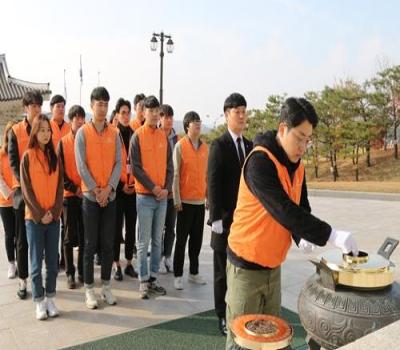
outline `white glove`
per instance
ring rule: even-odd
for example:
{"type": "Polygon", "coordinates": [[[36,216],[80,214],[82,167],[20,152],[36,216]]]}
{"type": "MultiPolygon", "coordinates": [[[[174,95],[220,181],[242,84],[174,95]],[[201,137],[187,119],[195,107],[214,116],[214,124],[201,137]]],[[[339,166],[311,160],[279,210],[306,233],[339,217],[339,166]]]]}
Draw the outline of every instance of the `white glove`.
{"type": "Polygon", "coordinates": [[[212,231],[213,232],[217,234],[221,234],[223,233],[223,229],[222,220],[218,220],[213,222],[212,223],[211,229],[212,231]]]}
{"type": "Polygon", "coordinates": [[[315,248],[315,245],[312,243],[304,239],[301,239],[299,243],[299,247],[302,251],[304,254],[308,254],[312,253],[315,248]]]}
{"type": "Polygon", "coordinates": [[[332,229],[332,231],[328,241],[332,244],[341,249],[342,249],[343,253],[347,254],[351,252],[353,253],[353,256],[358,256],[358,251],[357,244],[353,236],[350,232],[332,229]]]}

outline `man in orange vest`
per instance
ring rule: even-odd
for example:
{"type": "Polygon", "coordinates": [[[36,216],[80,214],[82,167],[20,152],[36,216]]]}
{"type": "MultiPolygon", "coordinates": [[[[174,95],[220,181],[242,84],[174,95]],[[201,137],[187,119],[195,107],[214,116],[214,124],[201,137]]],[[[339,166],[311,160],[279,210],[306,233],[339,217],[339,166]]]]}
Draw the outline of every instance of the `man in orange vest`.
{"type": "Polygon", "coordinates": [[[161,238],[164,225],[167,206],[167,197],[172,187],[173,169],[171,151],[167,138],[163,130],[157,128],[159,121],[159,102],[155,96],[147,96],[144,101],[145,124],[136,131],[131,139],[130,150],[130,156],[135,178],[135,185],[138,221],[137,252],[137,263],[140,285],[139,290],[142,299],[149,299],[149,292],[164,296],[167,292],[157,281],[161,254],[161,238]],[[147,265],[147,251],[151,239],[150,274],[147,265]]]}
{"type": "MultiPolygon", "coordinates": [[[[168,196],[167,210],[164,229],[164,233],[162,241],[162,258],[160,265],[159,273],[164,274],[173,271],[173,265],[171,257],[175,236],[176,212],[174,205],[172,191],[168,196]]],[[[173,127],[174,115],[174,110],[169,104],[163,104],[160,108],[160,126],[166,135],[171,148],[171,152],[173,152],[175,146],[179,139],[179,137],[176,133],[173,127]]]]}
{"type": "Polygon", "coordinates": [[[110,97],[108,91],[103,87],[96,87],[91,94],[91,106],[93,114],[92,122],[87,123],[78,130],[75,142],[75,154],[78,172],[82,180],[82,187],[83,197],[82,208],[85,237],[84,260],[84,278],[86,305],[89,309],[96,309],[98,304],[94,290],[93,258],[99,241],[101,249],[101,276],[102,284],[101,297],[108,305],[116,305],[116,300],[110,290],[110,281],[113,259],[113,249],[116,226],[116,190],[121,174],[121,144],[120,137],[115,127],[111,127],[106,119],[110,97]]]}
{"type": "Polygon", "coordinates": [[[54,148],[57,149],[59,140],[64,136],[69,133],[71,127],[69,123],[64,120],[65,110],[65,106],[66,102],[63,96],[59,95],[54,95],[50,101],[50,108],[52,116],[50,121],[52,130],[52,136],[54,148]]]}
{"type": "MultiPolygon", "coordinates": [[[[51,127],[52,131],[52,139],[55,151],[57,150],[58,144],[62,137],[69,133],[70,129],[70,124],[64,120],[65,110],[65,106],[66,102],[63,96],[59,95],[54,95],[50,101],[50,108],[52,116],[50,122],[51,127]]],[[[60,268],[65,268],[65,264],[63,244],[65,231],[64,230],[64,224],[63,215],[62,213],[61,228],[60,251],[60,260],[59,264],[60,268]]]]}
{"type": "Polygon", "coordinates": [[[20,164],[22,157],[28,146],[32,123],[41,113],[41,109],[43,102],[43,98],[39,91],[30,91],[25,93],[22,101],[26,115],[22,121],[13,126],[8,135],[8,150],[9,160],[13,175],[13,208],[15,209],[16,223],[16,240],[17,262],[19,281],[19,288],[17,294],[20,299],[26,299],[27,295],[26,286],[26,280],[29,274],[28,269],[28,247],[25,223],[25,204],[22,195],[20,183],[20,164]]]}
{"type": "Polygon", "coordinates": [[[201,284],[206,284],[205,280],[199,273],[199,256],[202,244],[203,238],[206,193],[207,183],[207,171],[208,149],[207,145],[200,140],[201,126],[201,121],[199,116],[196,112],[192,111],[184,115],[183,125],[186,136],[179,141],[175,147],[173,156],[174,170],[173,195],[175,207],[178,213],[177,222],[177,231],[173,265],[175,278],[174,283],[175,288],[179,290],[183,290],[183,283],[182,279],[186,244],[189,237],[189,246],[188,250],[189,254],[190,270],[188,279],[190,283],[201,284]]]}
{"type": "MultiPolygon", "coordinates": [[[[307,195],[304,166],[301,159],[311,141],[312,133],[318,122],[318,117],[312,105],[303,98],[287,98],[281,110],[278,131],[269,131],[255,139],[254,149],[245,161],[240,182],[238,200],[228,241],[227,284],[227,328],[237,316],[245,314],[270,314],[279,316],[281,303],[280,265],[284,262],[293,238],[303,250],[312,249],[315,245],[324,246],[328,241],[345,252],[358,255],[357,245],[351,233],[333,229],[325,222],[312,215],[307,195]]],[[[233,334],[229,328],[226,349],[241,349],[233,340],[233,334]]]]}
{"type": "Polygon", "coordinates": [[[65,236],[62,239],[62,247],[65,259],[65,269],[67,277],[67,285],[69,289],[76,289],[75,274],[75,267],[73,261],[73,246],[79,246],[78,261],[78,276],[79,282],[83,283],[83,264],[84,242],[84,235],[82,215],[82,199],[81,180],[76,166],[75,153],[75,137],[78,130],[85,122],[85,111],[80,105],[75,105],[70,108],[68,115],[71,124],[71,131],[66,135],[62,137],[58,145],[58,155],[62,163],[64,172],[64,190],[63,213],[62,219],[64,223],[65,236]]]}
{"type": "Polygon", "coordinates": [[[135,253],[136,256],[136,248],[135,241],[137,212],[136,211],[136,196],[134,186],[134,178],[132,174],[131,167],[128,156],[130,140],[133,134],[133,132],[129,125],[131,110],[131,105],[129,101],[121,98],[116,103],[114,120],[117,120],[117,129],[121,137],[122,149],[122,170],[120,180],[117,189],[116,197],[117,209],[117,222],[114,249],[114,256],[115,268],[114,279],[121,282],[123,278],[120,262],[120,246],[123,239],[123,228],[125,222],[125,257],[127,262],[124,271],[125,275],[135,278],[138,276],[133,266],[132,261],[135,253]]]}
{"type": "Polygon", "coordinates": [[[133,131],[135,131],[145,123],[144,111],[144,107],[143,105],[145,97],[146,96],[142,93],[136,95],[133,102],[134,102],[135,118],[133,118],[130,122],[130,126],[133,131]]]}

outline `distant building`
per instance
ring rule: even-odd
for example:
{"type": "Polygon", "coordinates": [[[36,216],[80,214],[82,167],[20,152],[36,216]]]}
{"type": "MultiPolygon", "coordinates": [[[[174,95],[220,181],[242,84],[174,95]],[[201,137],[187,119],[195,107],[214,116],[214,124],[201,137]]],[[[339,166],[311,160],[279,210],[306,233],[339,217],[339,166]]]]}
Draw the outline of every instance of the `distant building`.
{"type": "Polygon", "coordinates": [[[0,129],[1,135],[5,125],[9,120],[21,117],[24,112],[22,104],[22,99],[25,92],[34,90],[38,90],[42,95],[44,100],[49,100],[51,92],[49,83],[36,83],[20,80],[12,77],[9,73],[7,66],[5,54],[0,54],[0,129]]]}

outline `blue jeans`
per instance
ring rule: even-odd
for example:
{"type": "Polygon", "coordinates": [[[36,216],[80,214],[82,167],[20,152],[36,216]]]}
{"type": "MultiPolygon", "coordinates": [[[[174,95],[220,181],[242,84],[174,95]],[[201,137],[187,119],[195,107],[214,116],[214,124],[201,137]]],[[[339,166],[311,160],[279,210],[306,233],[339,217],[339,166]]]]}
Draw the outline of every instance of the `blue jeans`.
{"type": "Polygon", "coordinates": [[[31,266],[32,295],[34,301],[42,301],[45,293],[47,297],[53,297],[56,293],[56,281],[58,273],[58,249],[60,230],[60,220],[54,221],[49,224],[37,224],[30,220],[25,221],[29,250],[29,254],[31,266]],[[44,290],[42,278],[42,266],[43,256],[45,260],[46,270],[45,288],[44,290]]]}
{"type": "Polygon", "coordinates": [[[137,194],[136,199],[137,207],[138,229],[138,234],[136,242],[137,248],[137,260],[139,279],[141,281],[145,281],[152,277],[157,279],[161,255],[161,245],[163,228],[164,228],[167,205],[167,198],[161,201],[157,201],[154,196],[137,194]],[[150,276],[149,276],[147,260],[147,255],[150,238],[151,240],[150,271],[150,276]]]}

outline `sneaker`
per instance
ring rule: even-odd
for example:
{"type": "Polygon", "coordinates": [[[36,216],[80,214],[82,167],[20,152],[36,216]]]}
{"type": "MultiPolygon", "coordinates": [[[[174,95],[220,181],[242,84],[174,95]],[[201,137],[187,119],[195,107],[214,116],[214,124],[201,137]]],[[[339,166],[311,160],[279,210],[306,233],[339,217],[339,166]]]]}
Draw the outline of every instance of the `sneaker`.
{"type": "Polygon", "coordinates": [[[46,302],[47,301],[44,300],[36,302],[36,319],[39,320],[45,320],[48,318],[46,306],[46,302]]]}
{"type": "Polygon", "coordinates": [[[139,292],[142,299],[149,299],[149,297],[148,282],[146,281],[142,282],[140,282],[139,288],[139,292]]]}
{"type": "Polygon", "coordinates": [[[188,281],[195,284],[203,285],[207,284],[206,280],[200,275],[199,274],[193,275],[194,274],[189,274],[188,281]]]}
{"type": "Polygon", "coordinates": [[[87,308],[92,309],[97,309],[98,305],[98,304],[94,290],[94,288],[86,288],[85,295],[86,300],[85,300],[87,308]]]}
{"type": "Polygon", "coordinates": [[[165,257],[163,257],[160,263],[159,269],[159,273],[162,274],[166,274],[168,273],[165,262],[165,257]]]}
{"type": "Polygon", "coordinates": [[[19,290],[17,292],[18,297],[22,300],[26,299],[27,295],[27,289],[26,280],[20,279],[19,282],[19,290]]]}
{"type": "Polygon", "coordinates": [[[164,261],[165,266],[167,271],[171,273],[172,271],[173,273],[173,263],[171,257],[166,257],[164,261]]]}
{"type": "Polygon", "coordinates": [[[183,284],[182,277],[175,277],[174,282],[174,287],[178,290],[183,290],[183,284]]]}
{"type": "Polygon", "coordinates": [[[135,270],[133,266],[133,265],[130,264],[126,266],[124,270],[124,273],[129,276],[133,278],[138,278],[138,274],[135,270]]]}
{"type": "Polygon", "coordinates": [[[17,269],[15,263],[16,262],[13,262],[9,264],[8,272],[7,275],[8,279],[14,279],[16,277],[17,269]]]}
{"type": "Polygon", "coordinates": [[[157,280],[153,280],[148,282],[148,287],[149,291],[155,294],[160,295],[166,295],[166,289],[159,285],[159,284],[157,280]]]}
{"type": "Polygon", "coordinates": [[[47,297],[46,300],[46,304],[47,312],[49,317],[56,317],[60,315],[59,311],[54,302],[54,298],[51,298],[47,297]]]}
{"type": "Polygon", "coordinates": [[[103,285],[101,293],[101,298],[109,305],[117,305],[116,298],[112,295],[111,290],[109,285],[103,285]]]}
{"type": "Polygon", "coordinates": [[[75,289],[76,287],[75,279],[74,276],[70,275],[67,275],[67,288],[70,289],[75,289]]]}
{"type": "Polygon", "coordinates": [[[122,281],[123,279],[122,271],[120,266],[117,266],[114,274],[114,279],[117,281],[122,281]]]}

